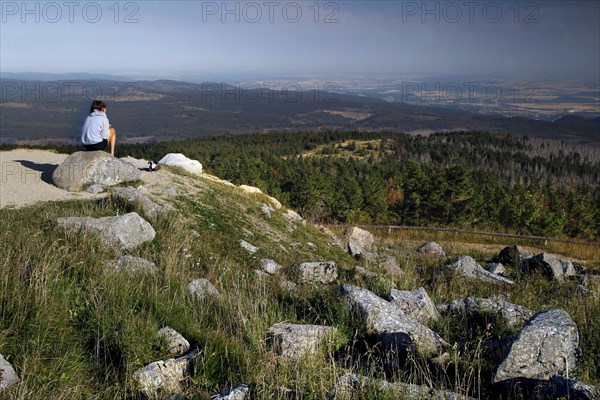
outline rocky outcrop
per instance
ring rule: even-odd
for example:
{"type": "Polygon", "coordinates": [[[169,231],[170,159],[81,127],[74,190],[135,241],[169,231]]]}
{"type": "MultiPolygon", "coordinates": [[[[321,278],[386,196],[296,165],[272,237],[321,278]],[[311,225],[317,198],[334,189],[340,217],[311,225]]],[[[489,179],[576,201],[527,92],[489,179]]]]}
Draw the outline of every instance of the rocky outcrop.
{"type": "Polygon", "coordinates": [[[423,324],[426,324],[433,320],[437,320],[439,318],[439,314],[434,304],[423,287],[422,287],[414,291],[403,291],[392,289],[388,292],[388,300],[406,315],[423,324]]]}
{"type": "Polygon", "coordinates": [[[147,396],[151,398],[155,398],[159,391],[171,392],[178,393],[184,390],[193,371],[193,363],[195,359],[199,354],[199,350],[195,350],[181,357],[173,359],[174,358],[153,362],[134,372],[133,378],[139,390],[147,396]]]}
{"type": "Polygon", "coordinates": [[[447,266],[465,277],[480,280],[491,283],[496,284],[512,285],[514,282],[508,279],[489,272],[484,269],[470,256],[460,256],[457,260],[447,266]]]}
{"type": "Polygon", "coordinates": [[[533,314],[530,310],[522,306],[513,304],[505,301],[493,299],[487,299],[472,297],[466,297],[468,298],[458,299],[451,302],[439,305],[438,308],[442,315],[451,316],[459,316],[478,317],[487,314],[496,314],[501,316],[509,328],[520,328],[530,319],[533,314]]]}
{"type": "Polygon", "coordinates": [[[373,235],[369,232],[360,228],[356,227],[350,227],[345,231],[344,235],[344,239],[347,244],[347,249],[351,255],[357,258],[365,258],[371,250],[375,240],[373,235]]]}
{"type": "Polygon", "coordinates": [[[210,400],[243,400],[250,399],[251,393],[250,387],[246,384],[240,384],[231,389],[224,392],[218,395],[214,395],[210,397],[210,400]]]}
{"type": "Polygon", "coordinates": [[[57,218],[58,225],[69,229],[81,230],[93,233],[99,235],[103,242],[110,246],[118,246],[122,249],[131,249],[145,242],[153,240],[155,236],[155,231],[150,224],[136,213],[132,212],[119,216],[95,218],[89,217],[73,217],[57,218]]]}
{"type": "Polygon", "coordinates": [[[169,153],[162,158],[158,163],[159,164],[167,165],[181,168],[190,173],[200,175],[202,174],[202,165],[199,161],[190,159],[184,155],[180,153],[169,153]]]}
{"type": "Polygon", "coordinates": [[[133,187],[127,186],[129,187],[120,187],[115,189],[113,193],[114,198],[124,203],[135,207],[147,218],[154,220],[159,216],[175,210],[170,204],[160,205],[151,200],[144,192],[133,187]]]}
{"type": "Polygon", "coordinates": [[[113,260],[107,260],[104,264],[104,270],[107,272],[121,272],[133,274],[153,274],[158,272],[158,268],[154,263],[143,258],[125,255],[113,260]]]}
{"type": "Polygon", "coordinates": [[[494,382],[517,378],[541,379],[546,380],[550,374],[561,374],[577,367],[578,346],[579,338],[577,326],[565,311],[557,309],[540,312],[533,316],[519,334],[505,358],[498,367],[494,377],[494,382]]]}
{"type": "Polygon", "coordinates": [[[423,355],[427,355],[439,352],[447,343],[437,334],[411,317],[404,315],[401,310],[368,290],[344,283],[341,288],[342,294],[346,299],[350,307],[358,312],[365,322],[370,334],[374,334],[387,350],[396,353],[402,353],[414,348],[423,355]]]}
{"type": "Polygon", "coordinates": [[[405,399],[449,400],[474,400],[468,397],[463,396],[453,392],[444,390],[438,390],[430,387],[400,382],[391,382],[373,379],[359,375],[353,374],[342,374],[337,379],[334,387],[330,392],[330,399],[335,400],[343,400],[366,399],[373,395],[373,393],[382,393],[386,398],[405,399]]]}
{"type": "Polygon", "coordinates": [[[301,325],[281,323],[277,323],[270,327],[268,332],[269,338],[268,340],[274,352],[284,358],[290,360],[298,360],[302,357],[308,354],[315,354],[319,348],[327,338],[331,338],[335,333],[336,329],[332,327],[313,325],[301,325]]]}
{"type": "Polygon", "coordinates": [[[187,289],[189,293],[197,299],[202,300],[207,297],[220,298],[220,294],[210,281],[204,278],[192,280],[187,286],[187,289]]]}
{"type": "Polygon", "coordinates": [[[334,261],[328,262],[306,262],[292,266],[291,270],[291,274],[296,282],[301,283],[326,284],[335,281],[338,276],[337,267],[334,261]]]}
{"type": "Polygon", "coordinates": [[[437,257],[443,258],[447,257],[441,245],[435,242],[427,242],[416,249],[416,251],[422,254],[429,255],[437,257]]]}
{"type": "Polygon", "coordinates": [[[561,282],[563,281],[563,266],[558,258],[548,253],[542,253],[525,260],[521,263],[521,267],[524,273],[540,272],[548,278],[561,282]]]}
{"type": "Polygon", "coordinates": [[[0,395],[4,391],[11,388],[19,382],[19,379],[12,365],[0,354],[0,395]]]}
{"type": "Polygon", "coordinates": [[[178,332],[169,326],[162,328],[158,331],[157,336],[163,340],[164,340],[167,346],[167,351],[170,356],[178,356],[182,355],[186,353],[190,350],[190,345],[188,341],[178,332]]]}
{"type": "Polygon", "coordinates": [[[124,182],[128,182],[140,180],[142,175],[141,171],[130,164],[114,157],[103,151],[80,151],[69,155],[54,171],[52,177],[53,184],[60,188],[74,192],[83,190],[90,185],[97,184],[104,187],[116,185],[124,182]]]}

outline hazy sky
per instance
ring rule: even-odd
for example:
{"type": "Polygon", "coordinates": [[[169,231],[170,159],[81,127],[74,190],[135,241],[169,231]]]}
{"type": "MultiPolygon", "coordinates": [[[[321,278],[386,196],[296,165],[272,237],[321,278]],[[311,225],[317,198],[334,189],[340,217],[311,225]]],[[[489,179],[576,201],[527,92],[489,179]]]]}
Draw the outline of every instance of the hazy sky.
{"type": "Polygon", "coordinates": [[[250,74],[346,78],[352,76],[398,74],[449,74],[498,76],[510,79],[584,79],[596,82],[600,79],[600,2],[596,1],[330,1],[121,1],[86,1],[26,2],[1,0],[2,18],[0,32],[0,72],[89,72],[172,78],[196,77],[243,76],[250,74]]]}

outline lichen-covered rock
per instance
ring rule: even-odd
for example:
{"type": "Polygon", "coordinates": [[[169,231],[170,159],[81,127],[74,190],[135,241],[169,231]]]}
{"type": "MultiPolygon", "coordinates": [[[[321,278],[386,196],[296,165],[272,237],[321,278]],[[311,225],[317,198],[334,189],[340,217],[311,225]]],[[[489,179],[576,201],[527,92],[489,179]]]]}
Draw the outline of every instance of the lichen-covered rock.
{"type": "Polygon", "coordinates": [[[496,284],[512,285],[514,282],[498,275],[489,272],[484,269],[470,256],[460,256],[457,260],[446,266],[453,269],[456,270],[455,271],[468,278],[476,279],[496,284]]]}
{"type": "Polygon", "coordinates": [[[416,251],[422,254],[430,255],[443,258],[447,256],[446,255],[441,245],[435,242],[427,242],[422,245],[416,249],[416,251]]]}
{"type": "Polygon", "coordinates": [[[174,358],[153,362],[134,372],[133,378],[136,383],[139,390],[147,396],[151,398],[155,398],[159,390],[178,393],[184,390],[193,371],[193,364],[194,360],[198,355],[200,351],[196,350],[181,357],[173,359],[174,358]]]}
{"type": "Polygon", "coordinates": [[[85,187],[96,184],[106,187],[115,185],[125,182],[141,180],[142,172],[131,164],[114,157],[108,153],[103,151],[80,151],[69,155],[54,171],[52,177],[53,184],[60,188],[73,192],[78,191],[82,191],[85,187]]]}
{"type": "Polygon", "coordinates": [[[330,399],[335,400],[353,400],[369,398],[374,393],[382,393],[396,399],[416,399],[439,400],[472,400],[474,399],[446,390],[438,390],[430,387],[400,382],[389,382],[382,380],[378,380],[354,374],[341,374],[336,381],[335,385],[330,392],[330,399]]]}
{"type": "Polygon", "coordinates": [[[151,200],[143,191],[130,186],[122,187],[116,188],[113,192],[114,198],[120,201],[135,207],[147,218],[152,220],[155,219],[159,216],[175,210],[173,206],[169,204],[160,205],[151,200]]]}
{"type": "Polygon", "coordinates": [[[347,249],[351,255],[357,258],[364,258],[371,250],[375,240],[373,234],[367,231],[357,227],[350,227],[345,231],[344,236],[345,241],[347,244],[347,249]]]}
{"type": "Polygon", "coordinates": [[[271,275],[277,274],[283,267],[272,259],[261,259],[260,262],[261,270],[271,275]]]}
{"type": "Polygon", "coordinates": [[[210,281],[204,278],[192,280],[187,286],[187,289],[189,293],[199,300],[202,300],[207,297],[219,298],[221,296],[217,289],[214,287],[210,281]]]}
{"type": "Polygon", "coordinates": [[[568,369],[572,370],[577,367],[577,357],[579,353],[579,338],[577,326],[565,311],[557,309],[540,312],[533,316],[527,323],[513,343],[507,355],[498,367],[494,378],[494,382],[517,378],[546,379],[553,373],[561,374],[568,369]]]}
{"type": "Polygon", "coordinates": [[[272,350],[277,354],[288,360],[298,360],[305,355],[316,353],[319,347],[326,339],[331,337],[336,332],[336,328],[316,325],[301,325],[281,323],[277,323],[270,327],[268,332],[272,350]]]}
{"type": "Polygon", "coordinates": [[[102,240],[108,245],[116,245],[123,249],[131,249],[145,242],[153,240],[155,236],[155,231],[150,224],[136,213],[132,212],[119,216],[95,218],[89,217],[73,217],[57,218],[58,225],[70,229],[84,230],[99,235],[102,240]]]}
{"type": "Polygon", "coordinates": [[[405,315],[409,316],[422,324],[426,324],[433,320],[437,320],[439,318],[439,314],[434,304],[423,287],[422,287],[414,291],[403,291],[392,289],[388,292],[388,297],[389,301],[402,311],[405,315]]]}
{"type": "Polygon", "coordinates": [[[550,279],[553,279],[557,281],[563,281],[563,266],[558,258],[548,253],[542,253],[525,260],[521,264],[522,272],[529,273],[539,271],[544,275],[550,279]]]}
{"type": "Polygon", "coordinates": [[[510,328],[520,328],[530,319],[533,314],[530,310],[522,306],[513,304],[505,301],[493,299],[487,299],[471,297],[458,299],[440,306],[440,311],[443,315],[458,316],[479,316],[483,314],[499,314],[510,328]]]}
{"type": "Polygon", "coordinates": [[[251,392],[250,387],[246,384],[240,384],[233,388],[222,393],[218,395],[214,395],[210,397],[210,400],[245,400],[250,399],[251,392]]]}
{"type": "Polygon", "coordinates": [[[161,338],[166,342],[169,355],[174,356],[178,356],[182,355],[186,353],[190,350],[190,345],[188,341],[178,332],[172,328],[167,326],[162,328],[158,331],[157,336],[161,338]]]}
{"type": "Polygon", "coordinates": [[[0,354],[0,393],[5,390],[9,389],[18,383],[19,379],[13,367],[9,362],[4,359],[3,355],[0,354]]]}
{"type": "Polygon", "coordinates": [[[291,273],[297,282],[302,283],[325,284],[330,283],[336,280],[338,276],[337,267],[334,261],[327,262],[306,262],[292,266],[291,273]]]}
{"type": "Polygon", "coordinates": [[[387,350],[394,353],[406,352],[413,348],[424,355],[436,354],[447,344],[439,335],[409,316],[404,315],[400,309],[366,289],[344,283],[341,288],[342,294],[346,299],[350,307],[358,312],[364,320],[371,334],[375,334],[387,350]]]}
{"type": "Polygon", "coordinates": [[[107,260],[104,264],[104,270],[107,272],[121,272],[135,274],[153,274],[158,272],[158,268],[154,263],[143,258],[125,255],[113,260],[107,260]]]}
{"type": "Polygon", "coordinates": [[[158,163],[159,164],[167,165],[176,167],[181,168],[190,173],[200,175],[202,174],[202,165],[199,161],[191,159],[180,153],[169,153],[164,156],[158,163]]]}

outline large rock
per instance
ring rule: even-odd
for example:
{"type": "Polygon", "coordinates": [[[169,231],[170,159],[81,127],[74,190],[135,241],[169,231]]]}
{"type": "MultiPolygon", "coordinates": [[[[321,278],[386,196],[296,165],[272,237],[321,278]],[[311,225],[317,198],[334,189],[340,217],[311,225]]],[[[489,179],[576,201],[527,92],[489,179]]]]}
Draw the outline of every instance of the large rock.
{"type": "Polygon", "coordinates": [[[347,249],[351,255],[357,258],[362,258],[366,257],[371,250],[375,240],[373,234],[367,231],[357,227],[350,227],[345,231],[344,236],[345,241],[347,244],[347,249]]]}
{"type": "Polygon", "coordinates": [[[522,262],[521,265],[523,272],[527,273],[536,272],[538,271],[548,278],[558,281],[563,281],[563,266],[558,258],[548,253],[542,253],[527,259],[522,262]]]}
{"type": "Polygon", "coordinates": [[[319,347],[327,338],[331,338],[335,333],[336,329],[332,327],[313,325],[301,325],[281,323],[277,323],[270,327],[268,332],[269,336],[269,341],[274,352],[286,359],[291,360],[298,360],[305,355],[316,353],[319,347]]]}
{"type": "Polygon", "coordinates": [[[140,391],[150,398],[155,398],[159,390],[167,392],[180,392],[184,390],[187,382],[192,375],[194,359],[198,356],[199,351],[195,350],[181,357],[173,359],[174,358],[153,362],[134,372],[133,377],[140,391]]]}
{"type": "Polygon", "coordinates": [[[292,266],[291,273],[297,282],[302,283],[306,283],[325,284],[330,283],[336,280],[338,276],[337,267],[334,261],[328,262],[306,262],[292,266]]]}
{"type": "Polygon", "coordinates": [[[169,204],[164,205],[160,205],[154,202],[142,191],[133,187],[127,186],[129,187],[119,187],[114,190],[113,195],[115,198],[127,204],[131,204],[141,211],[144,216],[152,220],[157,218],[158,216],[174,210],[174,207],[169,204]]]}
{"type": "Polygon", "coordinates": [[[487,299],[472,297],[458,299],[453,301],[439,306],[440,312],[444,315],[477,317],[486,314],[499,314],[510,328],[520,328],[530,319],[533,314],[530,310],[525,307],[500,300],[492,299],[487,299]]]}
{"type": "Polygon", "coordinates": [[[89,217],[73,217],[57,218],[58,225],[70,229],[74,229],[86,231],[99,235],[102,240],[108,245],[116,245],[123,249],[131,249],[145,242],[153,240],[155,236],[155,231],[150,224],[136,213],[132,212],[119,216],[95,218],[89,217]]]}
{"type": "Polygon", "coordinates": [[[142,172],[131,164],[118,159],[103,151],[80,151],[72,154],[67,157],[60,166],[55,169],[52,176],[52,182],[58,187],[70,191],[82,191],[86,186],[97,184],[105,187],[127,182],[141,180],[142,172]]]}
{"type": "Polygon", "coordinates": [[[192,281],[187,285],[187,289],[189,293],[199,300],[203,300],[207,296],[215,298],[220,298],[221,295],[208,279],[200,278],[192,281]]]}
{"type": "Polygon", "coordinates": [[[408,399],[447,400],[474,400],[470,398],[450,391],[442,390],[438,390],[430,387],[400,382],[390,382],[383,380],[378,380],[354,374],[342,374],[338,378],[333,389],[331,390],[329,398],[333,400],[343,400],[366,399],[371,398],[375,392],[385,395],[381,398],[408,399]]]}
{"type": "Polygon", "coordinates": [[[169,355],[174,356],[178,356],[182,355],[186,353],[190,350],[190,345],[188,341],[178,332],[172,328],[167,326],[162,328],[158,331],[157,336],[161,338],[166,342],[169,355]]]}
{"type": "Polygon", "coordinates": [[[508,246],[501,250],[496,260],[497,262],[501,263],[506,266],[514,267],[518,267],[523,260],[530,258],[532,254],[524,250],[520,246],[514,245],[508,246]]]}
{"type": "Polygon", "coordinates": [[[202,165],[199,161],[190,159],[184,155],[180,153],[169,153],[162,158],[158,163],[159,164],[167,165],[181,168],[190,173],[200,175],[202,174],[202,165]]]}
{"type": "Polygon", "coordinates": [[[245,400],[251,398],[251,391],[250,387],[246,384],[240,384],[235,387],[220,394],[211,396],[209,400],[245,400]]]}
{"type": "Polygon", "coordinates": [[[575,369],[577,364],[579,338],[577,326],[565,311],[558,309],[554,309],[537,313],[531,318],[513,343],[507,355],[498,367],[493,380],[497,382],[517,378],[523,378],[547,380],[550,374],[554,373],[558,374],[575,369]]]}
{"type": "Polygon", "coordinates": [[[366,289],[344,283],[341,288],[342,293],[351,308],[359,312],[371,334],[375,334],[387,350],[395,353],[406,352],[413,348],[424,355],[428,355],[439,352],[447,344],[439,335],[409,316],[403,314],[400,309],[366,289]]]}
{"type": "Polygon", "coordinates": [[[106,272],[123,272],[133,274],[153,274],[159,271],[154,263],[143,258],[125,255],[113,260],[105,261],[104,268],[106,272]]]}
{"type": "Polygon", "coordinates": [[[460,256],[456,261],[446,266],[453,269],[460,274],[468,278],[477,279],[491,283],[496,284],[512,285],[514,282],[508,279],[492,273],[483,269],[471,256],[460,256]]]}
{"type": "Polygon", "coordinates": [[[422,287],[414,291],[403,291],[392,289],[388,292],[388,298],[390,302],[400,309],[402,313],[410,317],[423,324],[427,324],[432,320],[436,320],[439,318],[439,314],[434,304],[423,287],[422,287]]]}
{"type": "Polygon", "coordinates": [[[3,391],[8,389],[15,385],[20,381],[13,367],[9,362],[5,360],[3,356],[0,353],[0,394],[3,391]]]}
{"type": "Polygon", "coordinates": [[[443,258],[447,257],[441,245],[435,242],[427,242],[416,249],[416,251],[422,254],[430,255],[443,258]]]}

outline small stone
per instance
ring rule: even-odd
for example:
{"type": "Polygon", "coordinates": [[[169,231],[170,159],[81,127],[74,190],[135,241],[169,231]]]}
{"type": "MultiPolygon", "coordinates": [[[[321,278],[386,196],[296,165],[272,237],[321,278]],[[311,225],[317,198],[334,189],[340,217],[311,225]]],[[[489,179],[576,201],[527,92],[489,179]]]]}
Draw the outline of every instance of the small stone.
{"type": "Polygon", "coordinates": [[[435,242],[427,242],[416,249],[416,251],[422,254],[434,256],[443,258],[447,257],[441,245],[435,242]]]}
{"type": "Polygon", "coordinates": [[[96,194],[104,192],[105,190],[103,186],[98,184],[93,184],[89,186],[86,191],[89,193],[94,194],[96,194]]]}
{"type": "Polygon", "coordinates": [[[283,267],[272,259],[261,259],[260,262],[261,269],[265,272],[272,275],[277,274],[283,267]]]}
{"type": "Polygon", "coordinates": [[[20,381],[12,365],[0,354],[0,393],[3,391],[8,389],[15,385],[20,381]]]}
{"type": "Polygon", "coordinates": [[[292,273],[293,275],[299,283],[306,283],[325,284],[330,283],[336,280],[338,276],[336,262],[331,261],[329,262],[306,262],[292,267],[292,273]]]}
{"type": "Polygon", "coordinates": [[[207,296],[215,298],[220,298],[220,294],[210,281],[204,278],[192,280],[187,286],[188,292],[194,296],[199,300],[203,300],[207,296]]]}
{"type": "Polygon", "coordinates": [[[113,260],[109,260],[104,263],[104,270],[108,272],[121,272],[135,274],[153,274],[158,272],[157,266],[153,263],[143,258],[126,255],[113,260]]]}
{"type": "Polygon", "coordinates": [[[250,399],[250,395],[251,391],[249,386],[246,384],[241,384],[233,388],[218,395],[214,395],[210,397],[210,400],[243,400],[250,399]]]}
{"type": "Polygon", "coordinates": [[[503,264],[499,263],[491,263],[486,266],[484,269],[493,274],[504,276],[506,272],[503,264]]]}
{"type": "Polygon", "coordinates": [[[170,153],[165,155],[162,159],[158,161],[158,164],[167,165],[176,167],[181,168],[190,173],[200,175],[202,174],[202,165],[199,161],[190,159],[184,155],[180,153],[170,153]]]}
{"type": "Polygon", "coordinates": [[[472,278],[477,279],[491,283],[497,284],[512,285],[514,282],[485,270],[470,256],[460,256],[456,261],[446,266],[453,269],[460,274],[468,278],[472,278]]]}
{"type": "Polygon", "coordinates": [[[190,350],[190,344],[182,335],[172,328],[167,326],[163,328],[158,331],[157,335],[165,340],[167,344],[168,350],[169,355],[174,356],[178,356],[182,355],[186,353],[190,350]]]}
{"type": "Polygon", "coordinates": [[[194,360],[198,355],[200,351],[196,350],[181,357],[173,359],[174,358],[153,362],[134,372],[133,377],[140,391],[150,398],[155,398],[160,390],[168,392],[180,392],[184,390],[193,372],[193,364],[194,360]]]}
{"type": "Polygon", "coordinates": [[[263,203],[261,206],[261,213],[267,218],[271,218],[271,214],[274,210],[269,206],[263,203]]]}
{"type": "Polygon", "coordinates": [[[240,242],[240,246],[251,253],[255,253],[260,249],[249,243],[244,240],[241,240],[240,242]]]}

